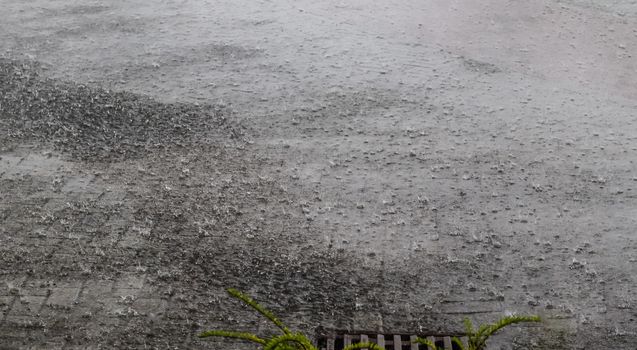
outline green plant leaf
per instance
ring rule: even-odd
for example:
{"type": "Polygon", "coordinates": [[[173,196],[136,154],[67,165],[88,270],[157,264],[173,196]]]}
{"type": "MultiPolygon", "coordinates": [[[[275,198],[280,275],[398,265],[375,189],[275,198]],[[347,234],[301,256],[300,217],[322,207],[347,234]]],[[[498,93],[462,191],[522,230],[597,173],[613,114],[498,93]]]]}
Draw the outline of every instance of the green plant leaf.
{"type": "Polygon", "coordinates": [[[304,350],[317,350],[312,344],[307,337],[299,333],[295,334],[290,333],[275,337],[269,340],[264,346],[263,350],[280,350],[287,349],[286,343],[291,343],[299,345],[301,347],[295,347],[304,350]]]}
{"type": "Polygon", "coordinates": [[[429,350],[438,350],[438,348],[434,342],[430,340],[425,338],[418,337],[412,342],[419,343],[425,345],[429,347],[429,350]]]}
{"type": "Polygon", "coordinates": [[[343,350],[355,350],[359,349],[378,350],[385,350],[384,348],[372,342],[365,342],[363,343],[358,343],[352,344],[344,348],[343,350]]]}
{"type": "Polygon", "coordinates": [[[488,338],[501,329],[507,326],[514,324],[525,322],[541,322],[541,318],[538,316],[523,316],[513,315],[511,316],[507,316],[502,318],[495,323],[490,325],[485,325],[481,326],[479,330],[475,334],[470,337],[470,350],[483,350],[486,346],[486,342],[488,338]]]}
{"type": "Polygon", "coordinates": [[[464,344],[459,338],[454,336],[453,338],[452,336],[452,342],[456,344],[458,346],[460,350],[466,350],[464,344]]]}
{"type": "Polygon", "coordinates": [[[465,318],[463,321],[465,328],[466,333],[470,336],[470,335],[474,334],[473,324],[469,318],[465,318]]]}
{"type": "Polygon", "coordinates": [[[292,334],[288,327],[279,320],[272,312],[261,305],[247,295],[233,288],[230,288],[226,290],[230,295],[240,300],[246,304],[254,309],[272,322],[286,334],[292,334]]]}

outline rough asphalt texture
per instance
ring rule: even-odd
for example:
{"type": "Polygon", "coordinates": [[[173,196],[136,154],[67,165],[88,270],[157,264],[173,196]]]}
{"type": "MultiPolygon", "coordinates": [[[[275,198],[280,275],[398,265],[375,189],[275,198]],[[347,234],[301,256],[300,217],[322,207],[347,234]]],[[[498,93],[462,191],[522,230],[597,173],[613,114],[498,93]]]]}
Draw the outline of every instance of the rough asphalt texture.
{"type": "Polygon", "coordinates": [[[635,349],[637,345],[637,83],[637,6],[630,1],[378,1],[102,1],[0,1],[0,250],[0,349],[172,348],[249,349],[254,347],[217,340],[199,341],[194,335],[205,329],[226,328],[269,333],[275,330],[224,294],[225,286],[241,289],[267,305],[294,328],[313,333],[316,327],[417,332],[459,330],[463,317],[489,322],[509,312],[540,314],[545,323],[512,328],[493,339],[492,349],[635,349]]]}

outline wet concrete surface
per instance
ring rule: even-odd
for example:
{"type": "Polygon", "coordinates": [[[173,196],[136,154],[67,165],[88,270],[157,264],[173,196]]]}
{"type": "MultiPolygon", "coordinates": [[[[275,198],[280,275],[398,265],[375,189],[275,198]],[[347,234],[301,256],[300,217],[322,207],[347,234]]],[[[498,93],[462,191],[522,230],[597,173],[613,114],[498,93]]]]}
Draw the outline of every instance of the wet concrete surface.
{"type": "Polygon", "coordinates": [[[492,321],[507,313],[539,314],[546,320],[539,326],[512,328],[493,340],[493,349],[579,349],[598,347],[633,350],[637,343],[636,281],[637,156],[637,7],[629,1],[485,1],[320,1],[257,1],[82,2],[66,1],[2,1],[4,15],[0,21],[1,84],[0,109],[0,250],[0,344],[7,348],[242,348],[236,343],[196,340],[197,332],[214,327],[269,332],[273,329],[223,294],[224,287],[236,287],[253,295],[296,328],[312,333],[317,326],[390,332],[458,331],[467,316],[478,322],[492,321]]]}

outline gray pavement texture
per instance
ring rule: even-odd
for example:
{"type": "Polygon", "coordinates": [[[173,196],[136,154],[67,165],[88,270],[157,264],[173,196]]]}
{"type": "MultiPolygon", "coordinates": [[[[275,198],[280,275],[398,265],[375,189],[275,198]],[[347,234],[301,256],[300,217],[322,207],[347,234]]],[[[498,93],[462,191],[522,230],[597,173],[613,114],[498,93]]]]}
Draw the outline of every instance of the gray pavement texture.
{"type": "Polygon", "coordinates": [[[250,344],[195,338],[201,330],[220,328],[273,334],[274,328],[224,293],[227,286],[243,290],[270,308],[293,328],[313,334],[317,327],[386,332],[458,332],[463,318],[486,323],[510,313],[541,315],[543,323],[512,327],[493,339],[489,349],[637,349],[637,320],[637,6],[631,1],[382,0],[378,1],[144,1],[0,0],[0,349],[251,349],[250,344]]]}

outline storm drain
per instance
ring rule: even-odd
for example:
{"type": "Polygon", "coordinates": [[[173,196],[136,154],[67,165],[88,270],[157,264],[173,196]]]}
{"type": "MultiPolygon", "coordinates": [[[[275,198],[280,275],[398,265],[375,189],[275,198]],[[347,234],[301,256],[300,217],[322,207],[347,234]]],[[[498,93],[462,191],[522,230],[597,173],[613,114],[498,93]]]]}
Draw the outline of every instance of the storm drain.
{"type": "Polygon", "coordinates": [[[318,335],[318,348],[321,350],[342,350],[347,346],[352,344],[364,342],[373,342],[388,350],[429,350],[428,346],[412,342],[418,337],[426,338],[435,343],[439,349],[452,350],[461,350],[458,346],[452,342],[452,337],[457,336],[467,348],[467,338],[461,334],[439,335],[432,335],[388,334],[375,334],[371,332],[350,332],[346,333],[337,333],[326,335],[318,335]]]}

